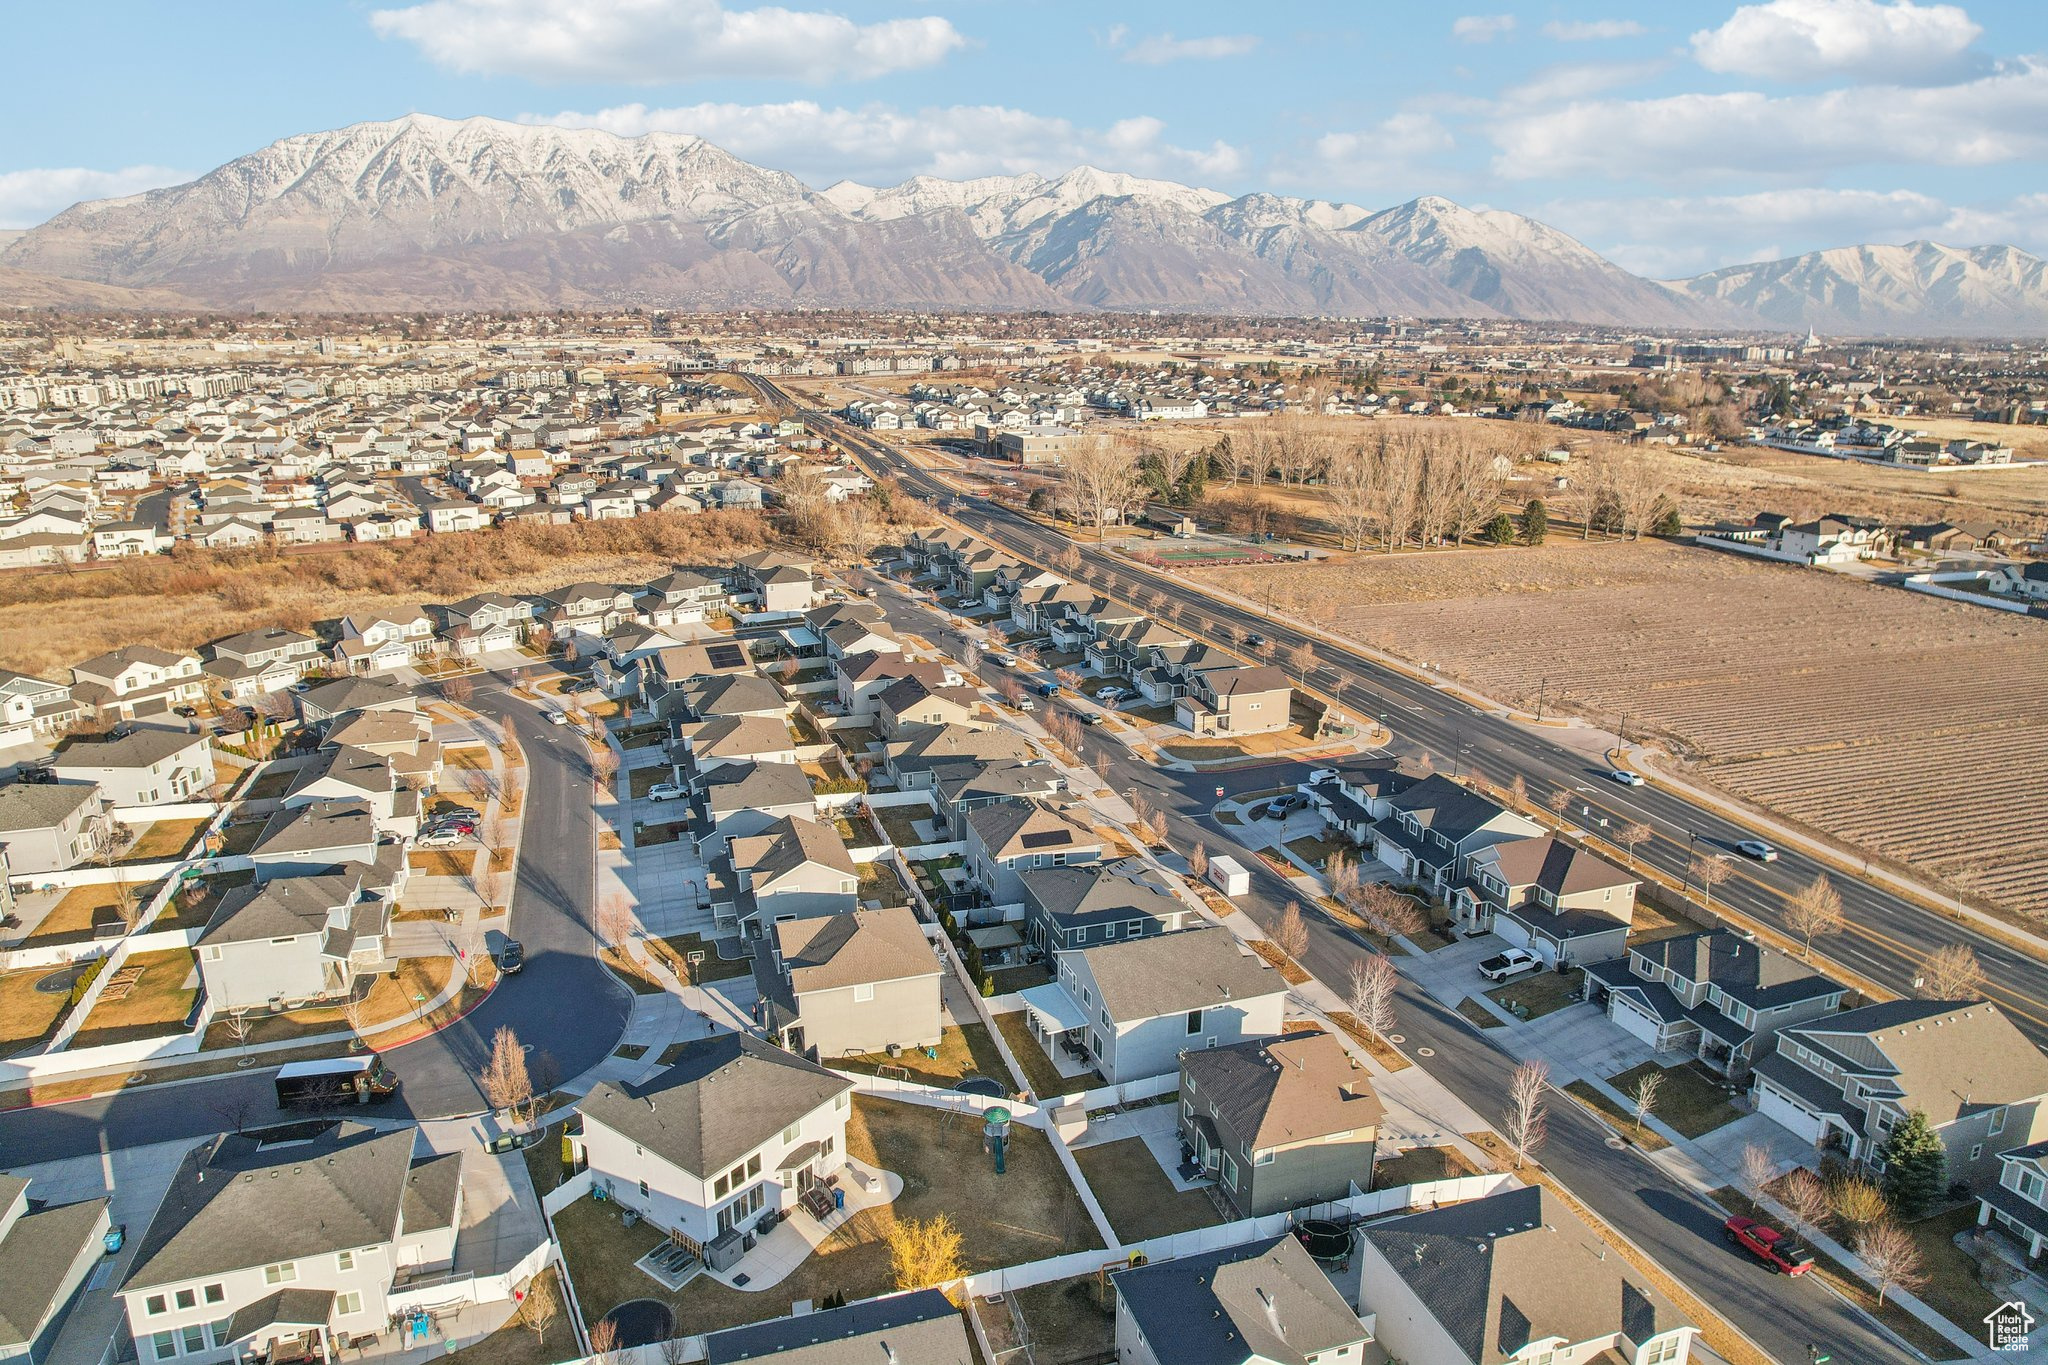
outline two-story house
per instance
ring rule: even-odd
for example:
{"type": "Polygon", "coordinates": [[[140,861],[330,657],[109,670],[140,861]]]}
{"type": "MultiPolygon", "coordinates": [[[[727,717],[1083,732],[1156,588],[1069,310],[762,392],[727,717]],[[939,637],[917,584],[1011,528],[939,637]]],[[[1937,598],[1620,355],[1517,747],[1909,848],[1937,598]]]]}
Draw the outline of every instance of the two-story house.
{"type": "Polygon", "coordinates": [[[1371,1188],[1379,1128],[1386,1114],[1369,1076],[1333,1033],[1303,1032],[1213,1048],[1191,1049],[1181,1053],[1179,1138],[1189,1161],[1216,1181],[1216,1191],[1240,1218],[1252,1218],[1345,1197],[1371,1188]]]}
{"type": "Polygon", "coordinates": [[[54,735],[69,725],[78,716],[78,706],[71,700],[71,685],[0,669],[0,745],[11,746],[54,735]]]}
{"type": "Polygon", "coordinates": [[[345,863],[376,863],[379,852],[379,837],[376,817],[366,800],[326,799],[280,809],[268,818],[248,854],[259,879],[312,875],[339,870],[345,863]]]}
{"type": "Polygon", "coordinates": [[[1586,963],[1588,999],[1604,1007],[1609,1018],[1623,1030],[1660,1050],[1694,1056],[1716,1072],[1746,1074],[1757,1058],[1771,1050],[1771,1036],[1777,1029],[1832,1014],[1840,1008],[1847,988],[1787,954],[1721,929],[1632,945],[1625,959],[1586,963]]]}
{"type": "Polygon", "coordinates": [[[1523,839],[1511,839],[1481,847],[1468,858],[1466,879],[1455,886],[1450,903],[1454,925],[1468,934],[1491,930],[1513,946],[1525,948],[1548,964],[1579,964],[1622,957],[1626,936],[1632,922],[1638,878],[1588,850],[1551,835],[1523,839]]]}
{"type": "Polygon", "coordinates": [[[698,831],[697,844],[698,855],[707,862],[725,852],[730,839],[762,834],[784,818],[816,819],[816,798],[807,776],[797,764],[742,761],[718,765],[705,773],[693,784],[691,803],[698,831]]]}
{"type": "Polygon", "coordinates": [[[193,704],[203,699],[206,685],[199,658],[192,653],[167,651],[144,645],[124,647],[73,666],[72,701],[82,709],[107,720],[132,720],[142,716],[162,714],[181,704],[193,704]]]}
{"type": "Polygon", "coordinates": [[[915,730],[884,745],[884,765],[891,780],[903,791],[935,791],[940,771],[965,759],[991,763],[1006,760],[1023,761],[1039,757],[1029,742],[1020,732],[1006,727],[982,729],[938,726],[915,730]]]}
{"type": "Polygon", "coordinates": [[[710,614],[723,611],[727,598],[727,589],[719,579],[695,570],[681,569],[650,581],[638,600],[639,611],[655,626],[701,624],[710,614]]]}
{"type": "MultiPolygon", "coordinates": [[[[1118,1365],[1279,1365],[1364,1365],[1374,1329],[1349,1306],[1330,1279],[1292,1235],[1280,1235],[1218,1250],[1150,1262],[1115,1272],[1111,1278],[1116,1292],[1115,1339],[1118,1365]]],[[[1428,1358],[1407,1357],[1418,1365],[1428,1358]]]]}
{"type": "Polygon", "coordinates": [[[216,642],[209,647],[212,657],[201,664],[219,697],[229,701],[244,701],[286,690],[324,662],[319,640],[302,633],[278,628],[251,630],[216,642]]]}
{"type": "Polygon", "coordinates": [[[112,836],[105,802],[94,785],[46,783],[40,784],[18,783],[0,786],[0,864],[14,876],[65,871],[93,857],[112,836]]]}
{"type": "Polygon", "coordinates": [[[1372,828],[1388,815],[1391,798],[1411,788],[1427,776],[1390,759],[1374,756],[1339,761],[1336,765],[1337,779],[1316,784],[1304,784],[1300,787],[1327,824],[1357,844],[1370,849],[1373,841],[1372,828]]]}
{"type": "Polygon", "coordinates": [[[1442,774],[1434,774],[1385,799],[1388,813],[1371,830],[1374,858],[1392,868],[1399,878],[1428,886],[1445,896],[1454,882],[1467,875],[1469,857],[1481,849],[1509,840],[1538,837],[1545,832],[1537,824],[1442,774]]]}
{"type": "Polygon", "coordinates": [[[115,808],[136,808],[204,800],[215,783],[215,769],[208,735],[142,725],[120,735],[92,741],[81,737],[66,743],[56,754],[51,768],[60,782],[96,784],[102,797],[115,808]]]}
{"type": "Polygon", "coordinates": [[[1621,1365],[1686,1365],[1698,1330],[1665,1295],[1547,1186],[1528,1186],[1363,1226],[1354,1235],[1357,1302],[1373,1314],[1377,1343],[1393,1358],[1419,1365],[1539,1365],[1614,1361],[1621,1365]]]}
{"type": "Polygon", "coordinates": [[[796,765],[798,742],[788,722],[778,717],[742,714],[722,717],[700,723],[681,723],[676,726],[680,752],[672,752],[678,767],[694,779],[720,765],[739,762],[772,762],[796,765]]]}
{"type": "Polygon", "coordinates": [[[330,875],[284,877],[228,890],[196,942],[199,969],[210,999],[220,1011],[297,1008],[313,1002],[347,998],[361,975],[373,974],[383,967],[391,906],[387,902],[363,896],[359,870],[330,875]]]}
{"type": "Polygon", "coordinates": [[[909,907],[892,907],[777,923],[765,941],[772,951],[755,954],[755,974],[761,990],[763,1024],[786,1048],[821,1059],[880,1053],[893,1046],[907,1049],[937,1046],[941,1037],[941,962],[909,907]]]}
{"type": "Polygon", "coordinates": [[[1751,1098],[1758,1110],[1808,1142],[1861,1162],[1878,1165],[1888,1133],[1916,1110],[1923,1112],[1947,1151],[1949,1179],[1984,1187],[1999,1178],[1997,1153],[2041,1141],[2048,1132],[2048,1059],[1990,1002],[1900,1000],[1862,1007],[1778,1029],[1774,1049],[1753,1062],[1751,1098]]]}
{"type": "Polygon", "coordinates": [[[1020,992],[1033,1034],[1050,1058],[1064,1054],[1083,1058],[1112,1085],[1177,1071],[1181,1052],[1280,1035],[1287,986],[1277,971],[1240,947],[1228,931],[1214,927],[1197,927],[1103,944],[1057,954],[1055,981],[1020,992]]]}
{"type": "Polygon", "coordinates": [[[804,1193],[844,1167],[852,1082],[783,1049],[744,1034],[724,1032],[680,1045],[677,1062],[640,1085],[599,1082],[578,1106],[585,1125],[580,1147],[595,1180],[608,1189],[610,1198],[686,1243],[700,1249],[731,1233],[735,1242],[767,1212],[792,1213],[804,1193]]]}
{"type": "Polygon", "coordinates": [[[781,551],[769,550],[748,555],[734,563],[734,596],[750,599],[757,613],[780,614],[801,612],[817,604],[819,596],[813,573],[813,560],[781,551]]]}
{"type": "Polygon", "coordinates": [[[1025,913],[1024,941],[1047,954],[1108,942],[1173,932],[1199,919],[1170,887],[1139,858],[1123,858],[1111,861],[1028,869],[1018,874],[1025,913]]]}
{"type": "Polygon", "coordinates": [[[402,667],[432,656],[438,646],[433,620],[422,610],[416,608],[409,613],[344,617],[341,624],[342,638],[333,649],[336,662],[351,673],[371,673],[402,667]]]}
{"type": "Polygon", "coordinates": [[[417,697],[411,689],[392,680],[375,678],[346,678],[315,686],[296,696],[300,718],[307,727],[323,730],[338,718],[355,712],[382,711],[413,713],[418,711],[417,697]]]}
{"type": "Polygon", "coordinates": [[[858,871],[837,831],[812,819],[783,817],[759,834],[729,838],[725,854],[712,862],[706,870],[711,902],[717,918],[735,923],[750,937],[764,935],[776,923],[849,913],[858,906],[858,871]]]}
{"type": "MultiPolygon", "coordinates": [[[[390,1300],[405,1279],[451,1268],[462,1209],[461,1155],[415,1156],[416,1129],[381,1132],[345,1121],[288,1142],[225,1132],[190,1149],[136,1245],[127,1275],[117,1289],[141,1361],[205,1365],[257,1359],[338,1360],[343,1344],[389,1332],[390,1300]]],[[[450,1285],[449,1303],[463,1302],[464,1286],[450,1285]]]]}
{"type": "Polygon", "coordinates": [[[989,723],[981,719],[982,707],[980,695],[974,688],[963,685],[932,685],[923,676],[901,676],[874,696],[873,720],[877,732],[886,740],[899,738],[926,726],[975,728],[989,723]]]}
{"type": "Polygon", "coordinates": [[[979,807],[1007,800],[1033,798],[1050,801],[1067,788],[1067,781],[1058,768],[1042,759],[999,759],[988,762],[968,758],[941,763],[932,769],[935,826],[945,832],[963,831],[966,814],[979,807]]]}
{"type": "Polygon", "coordinates": [[[2048,1254],[2048,1142],[2038,1142],[1999,1153],[1999,1173],[1996,1185],[1979,1191],[1979,1227],[1994,1226],[2014,1239],[2032,1263],[2048,1254]]]}
{"type": "Polygon", "coordinates": [[[997,802],[970,810],[964,820],[965,863],[970,877],[992,906],[1018,905],[1023,899],[1022,874],[1028,870],[1096,862],[1102,855],[1103,839],[1083,821],[1041,800],[1024,799],[997,802]]]}
{"type": "Polygon", "coordinates": [[[96,1198],[60,1205],[30,1204],[31,1181],[0,1173],[0,1360],[24,1361],[29,1365],[40,1365],[50,1358],[67,1313],[92,1273],[105,1257],[104,1239],[110,1230],[109,1199],[96,1198]]]}
{"type": "Polygon", "coordinates": [[[1197,735],[1253,734],[1286,729],[1290,724],[1292,687],[1282,670],[1268,665],[1205,671],[1189,675],[1185,693],[1174,701],[1176,722],[1197,735]]]}

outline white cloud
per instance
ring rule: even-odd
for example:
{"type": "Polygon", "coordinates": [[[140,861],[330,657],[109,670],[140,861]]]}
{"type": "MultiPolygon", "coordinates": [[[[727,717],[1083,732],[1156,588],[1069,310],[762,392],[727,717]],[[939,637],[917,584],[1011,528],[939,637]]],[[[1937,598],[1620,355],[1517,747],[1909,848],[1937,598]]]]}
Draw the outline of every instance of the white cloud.
{"type": "Polygon", "coordinates": [[[0,173],[0,228],[23,228],[37,225],[80,201],[126,196],[155,188],[184,183],[194,178],[190,173],[157,166],[139,165],[108,171],[80,168],[42,168],[0,173]]]}
{"type": "Polygon", "coordinates": [[[1485,43],[1513,32],[1517,24],[1516,18],[1513,14],[1464,16],[1455,20],[1452,26],[1452,36],[1459,41],[1474,43],[1485,43]]]}
{"type": "Polygon", "coordinates": [[[1631,20],[1604,19],[1585,21],[1550,21],[1543,26],[1542,33],[1553,40],[1567,42],[1602,41],[1643,35],[1647,31],[1641,23],[1631,20]]]}
{"type": "Polygon", "coordinates": [[[1498,150],[1496,173],[1518,179],[1577,175],[1683,177],[1711,174],[1765,175],[1781,178],[1824,173],[1848,164],[1980,166],[2048,158],[2048,67],[2027,60],[1977,79],[1938,88],[1857,87],[1811,95],[1775,97],[1753,92],[1681,95],[1637,101],[1582,101],[1551,112],[1518,111],[1495,120],[1490,130],[1498,150]]]}
{"type": "Polygon", "coordinates": [[[1128,173],[1179,178],[1226,179],[1243,174],[1248,161],[1240,148],[1218,141],[1205,148],[1186,148],[1167,142],[1164,122],[1150,117],[1125,118],[1102,129],[1080,128],[1065,119],[999,106],[956,106],[909,111],[878,103],[852,108],[822,106],[810,100],[764,105],[709,103],[663,109],[633,104],[593,112],[521,117],[522,121],[604,129],[627,137],[655,131],[696,134],[750,161],[788,171],[820,188],[843,178],[888,184],[922,173],[952,179],[1031,172],[1055,176],[1085,162],[1128,173]]]}
{"type": "Polygon", "coordinates": [[[463,73],[513,75],[544,83],[585,81],[663,84],[709,77],[786,78],[817,82],[840,78],[862,78],[935,65],[966,41],[947,19],[929,16],[858,25],[838,14],[771,7],[729,11],[717,0],[580,0],[570,5],[548,0],[429,0],[409,7],[373,11],[370,21],[379,36],[408,40],[437,65],[463,73]]]}
{"type": "Polygon", "coordinates": [[[1741,7],[1719,28],[1699,31],[1690,38],[1694,56],[1708,70],[1785,81],[1804,81],[1838,76],[1879,83],[1916,84],[1940,80],[1958,72],[1968,60],[1970,46],[1983,31],[1961,7],[1944,4],[1920,6],[1908,0],[1773,0],[1741,7]]]}
{"type": "Polygon", "coordinates": [[[1457,147],[1454,135],[1433,113],[1411,111],[1394,114],[1375,125],[1363,129],[1327,132],[1316,139],[1303,158],[1283,161],[1274,168],[1275,175],[1315,197],[1335,193],[1410,193],[1420,189],[1443,191],[1457,178],[1443,166],[1442,159],[1457,147]]]}
{"type": "Polygon", "coordinates": [[[1593,63],[1556,65],[1535,71],[1520,83],[1501,92],[1498,104],[1502,107],[1548,106],[1590,97],[1621,86],[1641,83],[1657,76],[1663,69],[1663,63],[1593,63]]]}
{"type": "Polygon", "coordinates": [[[1882,191],[1802,188],[1733,195],[1561,200],[1541,206],[1535,215],[1586,241],[1623,267],[1658,279],[1688,276],[1732,264],[1771,259],[1818,247],[1931,238],[1969,245],[2011,238],[2015,224],[2008,213],[1991,217],[1978,210],[1958,210],[1938,198],[1910,190],[1882,191]]]}
{"type": "MultiPolygon", "coordinates": [[[[1223,35],[1179,40],[1169,32],[1142,38],[1122,53],[1121,60],[1134,64],[1161,65],[1183,60],[1215,60],[1249,55],[1261,41],[1255,34],[1223,35]]],[[[1114,34],[1111,46],[1116,46],[1126,34],[1114,34]]]]}

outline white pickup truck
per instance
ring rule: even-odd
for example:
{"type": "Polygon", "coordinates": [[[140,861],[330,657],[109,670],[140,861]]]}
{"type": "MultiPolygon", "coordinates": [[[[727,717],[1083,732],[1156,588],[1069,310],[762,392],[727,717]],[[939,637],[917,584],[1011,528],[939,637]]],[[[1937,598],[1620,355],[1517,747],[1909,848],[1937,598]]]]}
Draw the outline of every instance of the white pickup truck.
{"type": "Polygon", "coordinates": [[[1539,970],[1543,965],[1542,960],[1523,949],[1512,948],[1480,962],[1478,969],[1482,976],[1496,982],[1502,982],[1532,971],[1539,970]]]}

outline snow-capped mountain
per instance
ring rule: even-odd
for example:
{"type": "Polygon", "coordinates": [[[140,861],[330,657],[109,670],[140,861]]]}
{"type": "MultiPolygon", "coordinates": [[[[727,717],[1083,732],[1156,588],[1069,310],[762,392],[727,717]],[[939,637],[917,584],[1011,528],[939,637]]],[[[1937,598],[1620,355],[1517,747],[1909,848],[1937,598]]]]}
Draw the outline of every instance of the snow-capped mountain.
{"type": "Polygon", "coordinates": [[[602,131],[416,115],[284,139],[178,187],[75,206],[0,246],[0,303],[106,299],[167,300],[221,307],[367,309],[572,306],[621,301],[672,306],[918,306],[934,308],[1078,308],[1545,318],[1646,326],[1818,326],[1827,330],[1994,331],[2038,328],[2048,309],[2042,262],[2010,248],[1850,248],[1663,285],[1631,275],[1565,234],[1514,213],[1470,210],[1434,195],[1378,212],[1356,205],[1262,194],[1238,195],[1082,166],[1055,179],[1032,174],[953,181],[921,176],[888,188],[843,181],[819,192],[689,135],[616,136],[602,131]]]}
{"type": "Polygon", "coordinates": [[[1865,245],[1824,250],[1777,261],[1730,267],[1673,285],[1694,298],[1719,302],[1775,326],[1852,333],[1902,332],[1997,335],[2048,331],[2048,262],[2011,246],[1955,248],[1921,240],[1902,245],[1865,245]]]}

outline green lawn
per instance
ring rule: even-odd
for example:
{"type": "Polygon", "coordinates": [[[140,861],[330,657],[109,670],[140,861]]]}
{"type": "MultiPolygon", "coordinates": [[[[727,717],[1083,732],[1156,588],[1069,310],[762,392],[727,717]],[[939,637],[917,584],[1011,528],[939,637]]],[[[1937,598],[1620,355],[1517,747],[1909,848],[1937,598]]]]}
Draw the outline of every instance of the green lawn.
{"type": "Polygon", "coordinates": [[[1128,1244],[1217,1224],[1224,1221],[1205,1192],[1177,1190],[1141,1138],[1131,1138],[1075,1149],[1073,1156],[1120,1240],[1128,1244]]]}
{"type": "Polygon", "coordinates": [[[1695,1062],[1662,1068],[1652,1060],[1607,1079],[1610,1086],[1631,1097],[1641,1077],[1652,1072],[1660,1072],[1663,1078],[1654,1098],[1653,1116],[1688,1138],[1698,1138],[1740,1117],[1724,1090],[1709,1073],[1695,1062]]]}
{"type": "Polygon", "coordinates": [[[832,1059],[827,1064],[836,1069],[871,1074],[885,1073],[926,1085],[949,1087],[968,1076],[986,1076],[1001,1082],[1007,1091],[1014,1088],[1014,1082],[986,1026],[978,1023],[943,1029],[936,1058],[928,1057],[922,1049],[906,1049],[899,1058],[889,1058],[885,1053],[832,1059]]]}

